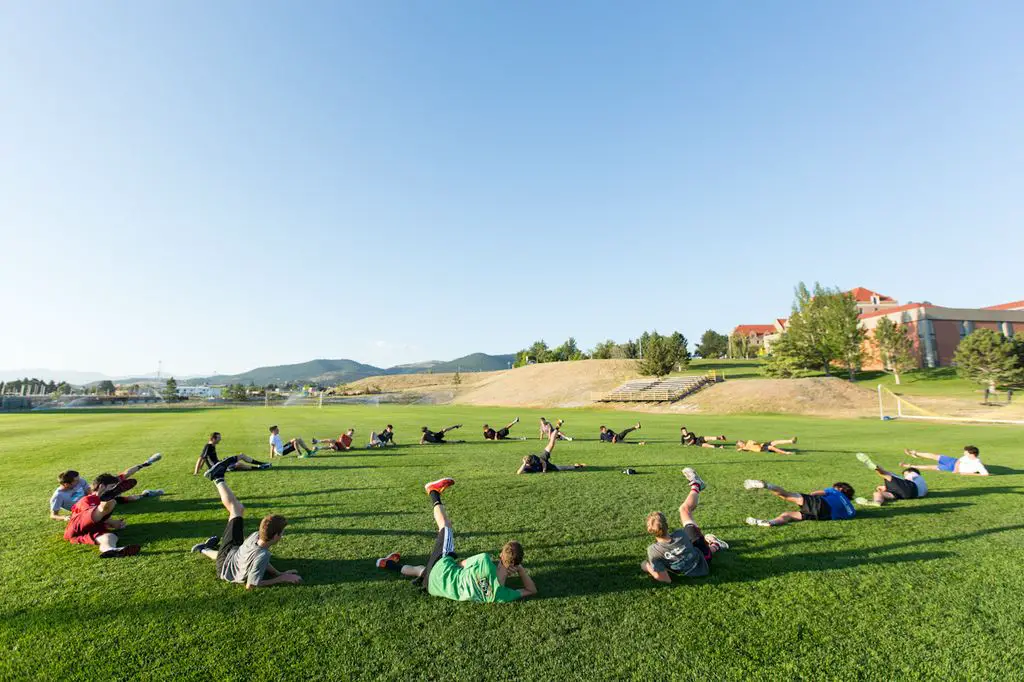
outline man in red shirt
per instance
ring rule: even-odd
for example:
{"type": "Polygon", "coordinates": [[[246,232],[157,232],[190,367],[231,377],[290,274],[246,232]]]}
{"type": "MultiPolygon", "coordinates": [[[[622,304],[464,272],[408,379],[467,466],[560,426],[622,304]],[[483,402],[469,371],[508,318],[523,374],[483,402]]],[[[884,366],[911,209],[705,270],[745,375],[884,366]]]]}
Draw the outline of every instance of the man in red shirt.
{"type": "Polygon", "coordinates": [[[137,555],[141,549],[138,545],[117,546],[118,538],[113,531],[126,527],[123,519],[109,519],[117,504],[117,497],[136,485],[136,480],[110,474],[100,474],[92,483],[90,493],[72,505],[70,520],[65,531],[65,539],[74,544],[98,545],[101,558],[117,558],[137,555]]]}
{"type": "Polygon", "coordinates": [[[328,439],[324,440],[312,439],[312,441],[315,446],[319,444],[327,446],[336,451],[346,451],[351,449],[354,435],[354,428],[351,428],[339,436],[337,440],[328,439]]]}

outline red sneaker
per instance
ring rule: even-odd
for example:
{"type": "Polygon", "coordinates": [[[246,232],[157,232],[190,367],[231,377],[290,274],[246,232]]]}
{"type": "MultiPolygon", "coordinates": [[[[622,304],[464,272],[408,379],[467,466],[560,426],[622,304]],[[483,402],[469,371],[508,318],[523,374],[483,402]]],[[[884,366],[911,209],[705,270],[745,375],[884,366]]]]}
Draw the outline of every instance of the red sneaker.
{"type": "Polygon", "coordinates": [[[376,562],[376,567],[380,569],[384,569],[388,568],[388,563],[397,563],[400,561],[401,557],[400,553],[395,552],[383,558],[379,558],[376,562]]]}
{"type": "Polygon", "coordinates": [[[441,493],[448,488],[455,484],[455,480],[452,478],[442,478],[428,483],[424,486],[427,493],[434,492],[441,493]]]}

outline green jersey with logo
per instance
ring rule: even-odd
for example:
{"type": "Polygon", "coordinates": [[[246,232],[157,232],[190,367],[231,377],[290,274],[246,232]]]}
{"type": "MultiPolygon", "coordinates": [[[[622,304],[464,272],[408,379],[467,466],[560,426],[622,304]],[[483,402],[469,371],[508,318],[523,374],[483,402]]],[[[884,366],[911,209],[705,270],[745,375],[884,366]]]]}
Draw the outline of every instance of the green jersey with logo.
{"type": "Polygon", "coordinates": [[[449,556],[442,557],[430,570],[428,584],[428,594],[458,601],[489,602],[511,602],[520,598],[520,592],[499,584],[497,567],[489,555],[482,553],[466,559],[464,566],[460,566],[454,558],[449,556]]]}

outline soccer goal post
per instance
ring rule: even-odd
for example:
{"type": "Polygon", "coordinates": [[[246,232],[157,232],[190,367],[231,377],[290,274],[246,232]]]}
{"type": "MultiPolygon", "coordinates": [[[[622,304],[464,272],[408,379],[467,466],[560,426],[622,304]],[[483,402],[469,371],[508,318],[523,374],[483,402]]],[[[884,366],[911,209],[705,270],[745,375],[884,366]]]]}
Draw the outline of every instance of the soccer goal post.
{"type": "Polygon", "coordinates": [[[1000,419],[992,419],[964,416],[948,416],[940,415],[921,407],[879,384],[877,388],[880,420],[907,419],[945,422],[1024,425],[1024,420],[1000,419]]]}

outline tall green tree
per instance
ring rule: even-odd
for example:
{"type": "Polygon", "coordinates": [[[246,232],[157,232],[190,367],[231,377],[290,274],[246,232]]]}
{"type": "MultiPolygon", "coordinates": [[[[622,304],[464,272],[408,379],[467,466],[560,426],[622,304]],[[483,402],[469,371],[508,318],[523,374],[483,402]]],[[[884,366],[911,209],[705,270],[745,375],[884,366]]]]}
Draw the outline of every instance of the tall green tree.
{"type": "Polygon", "coordinates": [[[785,367],[790,370],[820,368],[827,376],[831,375],[832,362],[838,362],[847,369],[851,381],[863,362],[863,345],[865,334],[859,323],[859,312],[853,297],[838,290],[823,287],[817,282],[811,290],[802,282],[796,286],[794,304],[786,329],[781,335],[780,340],[772,345],[772,355],[777,357],[772,365],[775,372],[785,367]]]}
{"type": "Polygon", "coordinates": [[[709,329],[704,332],[698,345],[694,352],[705,359],[715,359],[725,357],[728,352],[729,340],[726,335],[718,333],[711,329],[709,329]]]}
{"type": "Polygon", "coordinates": [[[1015,340],[1009,339],[994,330],[986,329],[977,329],[961,341],[954,355],[958,376],[979,384],[986,385],[991,392],[999,385],[1013,384],[1019,380],[1021,368],[1018,362],[1018,347],[1015,340]]]}
{"type": "Polygon", "coordinates": [[[115,392],[116,388],[114,384],[111,380],[104,380],[99,382],[96,387],[97,393],[107,395],[111,395],[115,392]]]}
{"type": "Polygon", "coordinates": [[[756,348],[750,341],[749,337],[744,334],[733,334],[728,337],[728,357],[734,359],[746,359],[755,357],[756,352],[756,348]]]}
{"type": "Polygon", "coordinates": [[[178,398],[177,391],[178,387],[174,376],[167,379],[164,389],[163,388],[162,395],[165,401],[170,402],[175,402],[178,398]]]}
{"type": "Polygon", "coordinates": [[[640,345],[642,349],[642,356],[637,362],[638,372],[644,375],[661,377],[688,364],[689,358],[686,338],[680,333],[676,332],[668,336],[664,336],[655,331],[644,333],[641,337],[640,345]]]}
{"type": "Polygon", "coordinates": [[[566,342],[550,351],[549,356],[549,361],[570,361],[583,359],[584,355],[578,347],[574,337],[570,337],[566,342]]]}
{"type": "Polygon", "coordinates": [[[590,353],[592,359],[612,359],[616,345],[614,341],[609,339],[598,343],[590,353]]]}
{"type": "Polygon", "coordinates": [[[906,326],[897,323],[886,317],[882,317],[875,328],[874,333],[874,339],[880,358],[883,370],[892,373],[896,384],[900,385],[900,375],[905,372],[917,366],[917,359],[914,353],[914,344],[906,326]]]}

